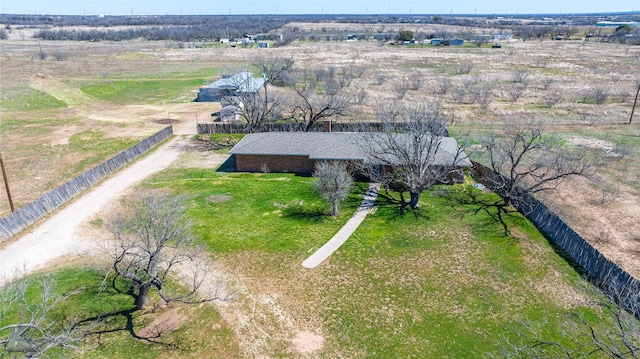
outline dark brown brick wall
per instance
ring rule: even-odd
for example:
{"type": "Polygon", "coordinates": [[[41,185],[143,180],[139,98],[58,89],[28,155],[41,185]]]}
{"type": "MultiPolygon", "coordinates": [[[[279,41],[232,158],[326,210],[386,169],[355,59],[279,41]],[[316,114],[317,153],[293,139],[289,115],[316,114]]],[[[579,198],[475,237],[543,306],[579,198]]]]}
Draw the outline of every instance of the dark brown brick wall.
{"type": "Polygon", "coordinates": [[[272,172],[279,172],[302,173],[311,174],[315,165],[315,161],[305,156],[284,156],[262,155],[236,155],[236,170],[242,172],[258,172],[266,170],[272,172]]]}

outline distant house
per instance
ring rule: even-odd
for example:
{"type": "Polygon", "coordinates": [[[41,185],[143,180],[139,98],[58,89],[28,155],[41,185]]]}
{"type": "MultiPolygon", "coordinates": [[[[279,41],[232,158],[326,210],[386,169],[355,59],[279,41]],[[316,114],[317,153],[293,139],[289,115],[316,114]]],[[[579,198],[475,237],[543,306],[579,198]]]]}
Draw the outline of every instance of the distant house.
{"type": "MultiPolygon", "coordinates": [[[[368,155],[364,148],[363,143],[371,143],[371,136],[383,136],[382,133],[324,132],[266,132],[248,134],[231,149],[230,153],[235,156],[236,170],[244,172],[258,172],[268,169],[272,172],[284,172],[304,174],[311,174],[317,161],[328,160],[355,161],[370,165],[381,165],[368,155]]],[[[458,145],[456,139],[449,137],[439,137],[439,146],[433,161],[435,165],[449,166],[453,164],[456,168],[471,167],[471,162],[464,154],[458,155],[458,145]]],[[[451,178],[454,183],[462,180],[459,175],[451,178]]],[[[407,135],[396,134],[400,137],[407,135]]]]}
{"type": "Polygon", "coordinates": [[[268,42],[260,41],[262,42],[258,42],[258,48],[268,48],[270,47],[268,42]]]}
{"type": "Polygon", "coordinates": [[[435,39],[431,39],[430,42],[431,45],[442,45],[443,39],[437,38],[433,38],[435,39]]]}
{"type": "Polygon", "coordinates": [[[251,72],[245,71],[228,77],[224,77],[207,86],[204,87],[199,90],[198,95],[197,102],[220,102],[224,97],[231,96],[236,96],[245,93],[255,93],[261,90],[265,82],[264,78],[255,78],[251,72]]]}
{"type": "Polygon", "coordinates": [[[443,44],[446,46],[463,46],[464,44],[464,40],[457,38],[452,39],[443,41],[443,44]]]}
{"type": "Polygon", "coordinates": [[[364,34],[348,34],[347,37],[347,41],[362,41],[366,39],[366,35],[364,34]]]}
{"type": "Polygon", "coordinates": [[[639,26],[640,26],[640,22],[628,21],[598,21],[595,26],[606,27],[617,27],[627,25],[632,27],[639,26]]]}
{"type": "Polygon", "coordinates": [[[508,41],[512,40],[513,36],[514,35],[510,32],[506,31],[501,31],[503,32],[499,32],[493,33],[493,41],[508,41]]]}
{"type": "Polygon", "coordinates": [[[377,33],[373,35],[373,39],[379,41],[388,41],[392,39],[393,37],[393,35],[389,33],[377,33]]]}

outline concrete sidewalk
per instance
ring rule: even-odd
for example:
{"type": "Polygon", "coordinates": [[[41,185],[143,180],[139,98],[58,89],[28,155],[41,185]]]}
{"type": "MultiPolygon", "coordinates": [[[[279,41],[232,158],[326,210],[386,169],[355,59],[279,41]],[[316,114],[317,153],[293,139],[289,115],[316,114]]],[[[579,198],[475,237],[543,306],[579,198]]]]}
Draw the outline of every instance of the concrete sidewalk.
{"type": "Polygon", "coordinates": [[[348,222],[326,243],[302,263],[302,266],[306,268],[313,268],[320,264],[338,249],[353,233],[358,227],[373,207],[379,191],[380,183],[371,183],[365,195],[362,203],[348,222]]]}

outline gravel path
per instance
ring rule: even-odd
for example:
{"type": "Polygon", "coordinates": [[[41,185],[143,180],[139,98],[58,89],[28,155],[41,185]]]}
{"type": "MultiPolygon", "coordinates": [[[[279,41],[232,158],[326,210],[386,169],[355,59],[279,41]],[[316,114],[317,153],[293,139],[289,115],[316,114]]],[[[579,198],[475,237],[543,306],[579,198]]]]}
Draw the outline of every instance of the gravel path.
{"type": "Polygon", "coordinates": [[[122,170],[96,187],[83,194],[59,210],[55,212],[45,221],[26,230],[22,237],[12,240],[7,244],[0,247],[0,285],[18,269],[27,273],[43,267],[55,259],[66,255],[87,252],[94,247],[92,241],[79,233],[80,225],[89,219],[111,201],[119,197],[129,188],[150,175],[166,168],[175,161],[181,151],[178,138],[174,138],[151,153],[122,170]]]}
{"type": "Polygon", "coordinates": [[[373,207],[374,204],[377,197],[380,184],[378,183],[371,183],[365,195],[363,201],[350,220],[326,243],[302,263],[302,266],[306,268],[313,268],[320,264],[337,250],[353,233],[358,227],[373,207]]]}

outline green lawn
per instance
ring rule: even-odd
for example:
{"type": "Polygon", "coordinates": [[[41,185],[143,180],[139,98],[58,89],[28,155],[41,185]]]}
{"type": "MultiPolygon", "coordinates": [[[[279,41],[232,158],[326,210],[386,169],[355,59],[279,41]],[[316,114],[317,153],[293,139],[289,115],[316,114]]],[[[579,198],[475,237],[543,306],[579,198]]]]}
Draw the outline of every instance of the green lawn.
{"type": "Polygon", "coordinates": [[[355,190],[340,217],[331,220],[324,215],[328,209],[312,191],[312,179],[283,174],[220,174],[206,170],[179,171],[171,170],[157,176],[148,183],[153,187],[169,188],[192,197],[191,214],[197,225],[197,231],[213,254],[234,263],[233,257],[242,258],[241,266],[248,275],[269,281],[276,292],[283,291],[289,301],[296,301],[321,318],[329,334],[327,349],[322,353],[329,358],[341,353],[349,357],[478,357],[497,351],[508,326],[525,319],[535,321],[544,316],[549,318],[552,338],[558,336],[556,326],[564,322],[567,309],[563,296],[585,297],[584,282],[576,271],[560,258],[530,223],[518,214],[507,215],[504,221],[515,237],[505,235],[503,226],[491,217],[497,214],[493,207],[474,213],[481,206],[474,204],[459,204],[470,199],[462,186],[445,187],[423,195],[421,211],[400,214],[396,204],[382,201],[376,213],[369,216],[350,240],[324,265],[311,274],[290,272],[311,253],[332,236],[359,204],[362,185],[355,190]],[[247,258],[256,258],[253,267],[247,258]],[[296,292],[287,291],[289,287],[297,288],[296,292]]]}
{"type": "Polygon", "coordinates": [[[150,80],[142,79],[140,80],[110,80],[86,82],[79,85],[81,90],[85,93],[98,99],[118,104],[155,103],[160,103],[187,102],[189,99],[182,98],[186,93],[193,89],[208,83],[205,79],[162,79],[150,80]]]}
{"type": "MultiPolygon", "coordinates": [[[[523,320],[544,324],[549,339],[557,339],[566,320],[565,313],[576,310],[598,320],[600,314],[596,309],[579,306],[592,300],[587,283],[553,249],[528,221],[517,213],[503,215],[504,225],[495,219],[498,213],[495,208],[470,201],[471,195],[488,204],[497,197],[463,185],[438,187],[421,196],[421,210],[400,213],[392,195],[383,192],[376,211],[368,216],[353,236],[326,262],[312,271],[302,268],[301,262],[323,244],[346,222],[361,200],[366,184],[358,184],[337,218],[327,217],[328,207],[313,190],[312,178],[283,174],[222,173],[203,169],[167,169],[145,182],[143,186],[176,192],[187,196],[188,210],[198,235],[216,260],[234,273],[239,273],[255,297],[266,295],[276,298],[284,315],[289,315],[297,323],[312,323],[322,331],[325,342],[317,357],[418,358],[454,358],[487,357],[498,352],[502,338],[516,335],[508,329],[523,320]],[[505,224],[511,235],[505,235],[505,224]]],[[[222,333],[197,321],[206,318],[220,322],[219,314],[211,307],[191,307],[193,320],[166,339],[191,343],[184,352],[168,352],[173,357],[187,357],[203,350],[201,341],[184,339],[181,335],[199,333],[201,338],[216,337],[209,344],[223,355],[236,348],[234,332],[222,322],[222,333]]],[[[86,292],[86,296],[70,304],[89,313],[129,308],[133,300],[116,293],[98,293],[99,275],[90,270],[70,269],[69,281],[86,292]]],[[[80,357],[155,357],[167,347],[142,344],[123,331],[101,336],[100,345],[91,340],[80,357]]],[[[275,328],[268,338],[276,346],[265,354],[275,357],[297,357],[285,349],[290,343],[275,328]]],[[[134,322],[139,329],[152,319],[149,313],[134,322]]]]}
{"type": "Polygon", "coordinates": [[[67,104],[42,91],[27,87],[20,87],[16,88],[7,88],[0,91],[0,108],[4,110],[21,111],[66,108],[67,104]]]}
{"type": "MultiPolygon", "coordinates": [[[[137,312],[130,312],[134,307],[132,297],[126,293],[128,285],[119,279],[113,287],[111,277],[103,282],[105,274],[100,270],[90,267],[78,267],[53,271],[46,275],[54,280],[56,293],[71,294],[68,298],[55,307],[49,318],[56,325],[63,323],[80,323],[79,327],[88,328],[88,339],[82,343],[73,343],[80,348],[74,352],[64,349],[55,349],[46,353],[52,358],[150,358],[183,356],[187,353],[205,355],[210,354],[220,358],[232,358],[238,351],[235,342],[234,334],[227,326],[213,306],[208,304],[201,306],[173,305],[180,314],[188,318],[176,331],[162,336],[155,345],[135,338],[129,332],[138,333],[162,313],[163,309],[157,310],[153,308],[137,312]],[[210,328],[215,327],[215,330],[202,333],[200,329],[206,326],[210,328]],[[89,328],[87,323],[93,323],[89,328]]],[[[29,286],[28,297],[32,301],[37,301],[41,296],[41,288],[37,283],[41,275],[35,275],[30,277],[36,284],[29,286]]],[[[20,322],[18,313],[10,312],[0,320],[0,327],[20,322]]],[[[0,333],[0,338],[6,337],[7,333],[0,333]]],[[[158,296],[151,298],[157,302],[158,296]]]]}

